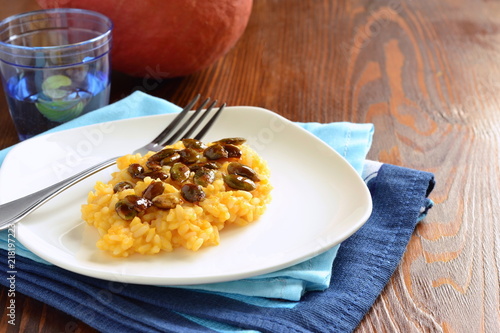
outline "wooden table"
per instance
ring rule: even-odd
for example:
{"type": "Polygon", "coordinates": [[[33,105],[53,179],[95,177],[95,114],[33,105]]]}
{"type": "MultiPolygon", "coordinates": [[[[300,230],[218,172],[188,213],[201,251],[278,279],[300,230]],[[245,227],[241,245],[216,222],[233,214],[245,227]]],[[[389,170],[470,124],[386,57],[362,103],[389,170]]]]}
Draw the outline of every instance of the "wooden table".
{"type": "MultiPolygon", "coordinates": [[[[500,122],[500,36],[500,2],[471,0],[418,1],[414,0],[255,0],[252,16],[244,35],[232,51],[211,67],[187,77],[162,80],[156,89],[147,92],[183,106],[196,93],[227,101],[228,105],[251,105],[273,110],[293,121],[349,122],[372,122],[376,128],[370,159],[433,172],[438,182],[431,198],[437,203],[427,218],[416,229],[403,259],[390,281],[358,328],[356,332],[500,332],[500,180],[499,176],[500,122]]],[[[7,289],[1,288],[0,331],[15,332],[94,332],[91,328],[67,315],[28,297],[17,295],[17,328],[10,327],[6,321],[7,289]]],[[[144,80],[114,73],[111,100],[117,100],[138,89],[145,89],[144,80]]],[[[9,116],[4,94],[0,98],[0,149],[16,143],[17,137],[9,116]]],[[[32,1],[0,0],[0,18],[37,7],[32,1]]]]}

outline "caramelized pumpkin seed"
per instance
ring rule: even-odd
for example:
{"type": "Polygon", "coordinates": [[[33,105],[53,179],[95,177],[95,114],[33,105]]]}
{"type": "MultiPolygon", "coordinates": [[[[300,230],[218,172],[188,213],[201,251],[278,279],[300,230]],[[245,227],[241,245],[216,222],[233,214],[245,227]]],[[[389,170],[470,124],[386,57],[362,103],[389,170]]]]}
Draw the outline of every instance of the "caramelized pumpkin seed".
{"type": "Polygon", "coordinates": [[[153,161],[160,161],[176,153],[177,151],[176,149],[168,148],[166,148],[149,157],[148,160],[153,161]]]}
{"type": "Polygon", "coordinates": [[[231,174],[239,175],[250,179],[255,182],[261,181],[257,174],[253,169],[248,166],[238,162],[232,162],[228,164],[227,169],[228,173],[231,174]]]}
{"type": "Polygon", "coordinates": [[[182,140],[183,144],[184,144],[185,148],[189,148],[198,150],[202,150],[206,148],[206,145],[202,142],[201,141],[196,139],[187,138],[182,140]]]}
{"type": "Polygon", "coordinates": [[[176,152],[162,159],[160,163],[162,167],[163,166],[170,166],[177,162],[179,162],[181,157],[179,153],[176,152]]]}
{"type": "Polygon", "coordinates": [[[230,144],[236,145],[240,145],[246,142],[246,139],[241,137],[234,137],[230,138],[226,138],[216,141],[217,143],[230,144]]]}
{"type": "Polygon", "coordinates": [[[181,194],[184,199],[189,202],[193,203],[201,201],[206,198],[205,197],[205,193],[202,188],[201,186],[194,184],[186,184],[182,186],[181,190],[181,194]]]}
{"type": "Polygon", "coordinates": [[[221,144],[215,144],[205,149],[204,154],[205,157],[210,160],[217,160],[222,158],[226,158],[228,157],[228,153],[221,144]]]}
{"type": "Polygon", "coordinates": [[[141,212],[145,210],[151,206],[152,204],[151,200],[146,199],[146,198],[135,195],[128,195],[123,199],[129,202],[137,212],[141,212]]]}
{"type": "Polygon", "coordinates": [[[126,189],[132,189],[134,188],[134,184],[130,182],[126,181],[123,181],[118,183],[113,187],[114,193],[120,192],[126,189]]]}
{"type": "Polygon", "coordinates": [[[190,175],[190,171],[189,167],[182,163],[176,163],[171,167],[170,171],[170,175],[171,179],[175,181],[182,182],[186,181],[189,177],[190,175]]]}
{"type": "Polygon", "coordinates": [[[162,182],[152,182],[143,192],[142,196],[146,199],[151,200],[157,196],[162,194],[164,190],[164,186],[162,182]]]}
{"type": "Polygon", "coordinates": [[[134,163],[129,165],[128,170],[129,174],[134,178],[141,178],[141,176],[144,172],[145,171],[143,167],[139,164],[138,163],[134,163]]]}
{"type": "Polygon", "coordinates": [[[201,157],[199,152],[194,149],[190,148],[182,149],[179,153],[180,157],[180,161],[185,164],[193,164],[198,162],[200,157],[201,157]]]}
{"type": "Polygon", "coordinates": [[[198,185],[205,187],[212,183],[215,179],[215,171],[204,167],[200,167],[202,168],[197,169],[193,177],[193,182],[198,185]]]}
{"type": "Polygon", "coordinates": [[[241,176],[233,174],[228,174],[223,177],[225,183],[230,187],[237,190],[252,191],[256,189],[256,185],[251,179],[241,176]]]}
{"type": "Polygon", "coordinates": [[[161,171],[150,171],[152,172],[147,172],[140,175],[139,178],[144,179],[145,177],[149,177],[153,179],[166,180],[169,176],[165,172],[161,171]]]}
{"type": "Polygon", "coordinates": [[[189,167],[191,171],[195,171],[201,168],[205,168],[215,170],[217,170],[221,168],[221,164],[215,161],[209,161],[211,162],[200,163],[196,163],[189,166],[189,167]]]}
{"type": "Polygon", "coordinates": [[[133,204],[128,201],[124,199],[119,201],[115,204],[115,210],[119,217],[124,220],[129,221],[133,219],[137,214],[137,212],[134,208],[133,204]]]}
{"type": "Polygon", "coordinates": [[[159,162],[159,161],[152,160],[148,160],[146,163],[146,167],[147,167],[152,171],[157,171],[162,169],[162,167],[159,162]]]}
{"type": "Polygon", "coordinates": [[[228,157],[236,158],[240,158],[242,154],[240,148],[233,144],[227,144],[223,145],[223,147],[228,153],[228,157]]]}

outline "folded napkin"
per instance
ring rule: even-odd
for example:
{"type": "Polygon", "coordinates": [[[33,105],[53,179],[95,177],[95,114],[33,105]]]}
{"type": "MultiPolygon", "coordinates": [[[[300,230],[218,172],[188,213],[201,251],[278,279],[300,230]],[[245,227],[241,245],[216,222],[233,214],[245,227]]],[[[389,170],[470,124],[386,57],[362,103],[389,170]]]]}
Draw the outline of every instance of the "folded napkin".
{"type": "MultiPolygon", "coordinates": [[[[326,124],[299,124],[325,141],[340,153],[360,172],[364,168],[364,175],[372,196],[374,207],[372,215],[364,226],[339,246],[299,265],[270,274],[233,282],[194,286],[190,289],[135,285],[106,281],[87,277],[52,266],[16,244],[16,264],[15,285],[17,291],[39,300],[68,313],[101,331],[108,332],[195,332],[206,331],[229,332],[349,332],[355,328],[381,291],[399,262],[415,226],[433,204],[427,197],[433,188],[433,174],[385,164],[363,161],[370,146],[373,129],[372,125],[344,123],[326,124]]],[[[166,102],[138,92],[124,100],[76,119],[53,130],[58,130],[92,123],[138,116],[176,111],[179,109],[166,102]]],[[[6,234],[2,232],[0,245],[4,260],[0,264],[0,282],[9,287],[6,234]]]]}

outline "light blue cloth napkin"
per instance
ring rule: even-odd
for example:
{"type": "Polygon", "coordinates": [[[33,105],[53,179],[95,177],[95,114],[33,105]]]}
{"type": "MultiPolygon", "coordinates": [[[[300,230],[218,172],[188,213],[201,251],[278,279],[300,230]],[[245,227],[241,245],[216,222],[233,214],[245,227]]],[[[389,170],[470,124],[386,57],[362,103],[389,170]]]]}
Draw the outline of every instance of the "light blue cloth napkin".
{"type": "MultiPolygon", "coordinates": [[[[189,288],[214,292],[221,292],[235,295],[235,297],[244,296],[254,296],[297,301],[308,291],[325,289],[329,286],[331,274],[331,267],[338,250],[338,246],[307,261],[279,271],[247,279],[229,282],[189,286],[189,288]]],[[[366,155],[371,145],[373,132],[373,124],[335,123],[327,124],[309,123],[298,124],[322,139],[339,153],[361,174],[366,155]]],[[[117,102],[90,113],[84,115],[49,131],[47,133],[98,123],[136,117],[178,112],[181,108],[167,101],[140,92],[136,92],[131,95],[117,102]]],[[[25,248],[18,243],[16,247],[16,254],[49,265],[51,265],[25,248]]],[[[4,230],[0,235],[0,248],[7,249],[7,234],[4,230]]],[[[0,151],[0,166],[3,161],[10,148],[0,151]]]]}

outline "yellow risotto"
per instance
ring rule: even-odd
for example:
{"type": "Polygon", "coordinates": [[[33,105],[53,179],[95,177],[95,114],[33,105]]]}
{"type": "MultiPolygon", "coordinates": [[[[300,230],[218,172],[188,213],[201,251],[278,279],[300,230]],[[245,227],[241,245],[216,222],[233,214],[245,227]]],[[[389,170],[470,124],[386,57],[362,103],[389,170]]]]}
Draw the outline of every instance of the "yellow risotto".
{"type": "Polygon", "coordinates": [[[170,252],[179,247],[194,251],[206,246],[219,245],[219,231],[229,224],[244,226],[258,219],[264,212],[271,199],[270,194],[272,187],[269,181],[270,172],[265,161],[240,138],[228,138],[206,144],[194,139],[186,139],[164,149],[158,153],[150,152],[143,156],[139,154],[123,156],[117,160],[118,171],[113,173],[109,183],[97,182],[93,191],[88,194],[87,203],[82,205],[82,218],[97,229],[100,235],[96,247],[118,257],[126,257],[134,253],[147,254],[156,254],[162,251],[170,252]]]}

